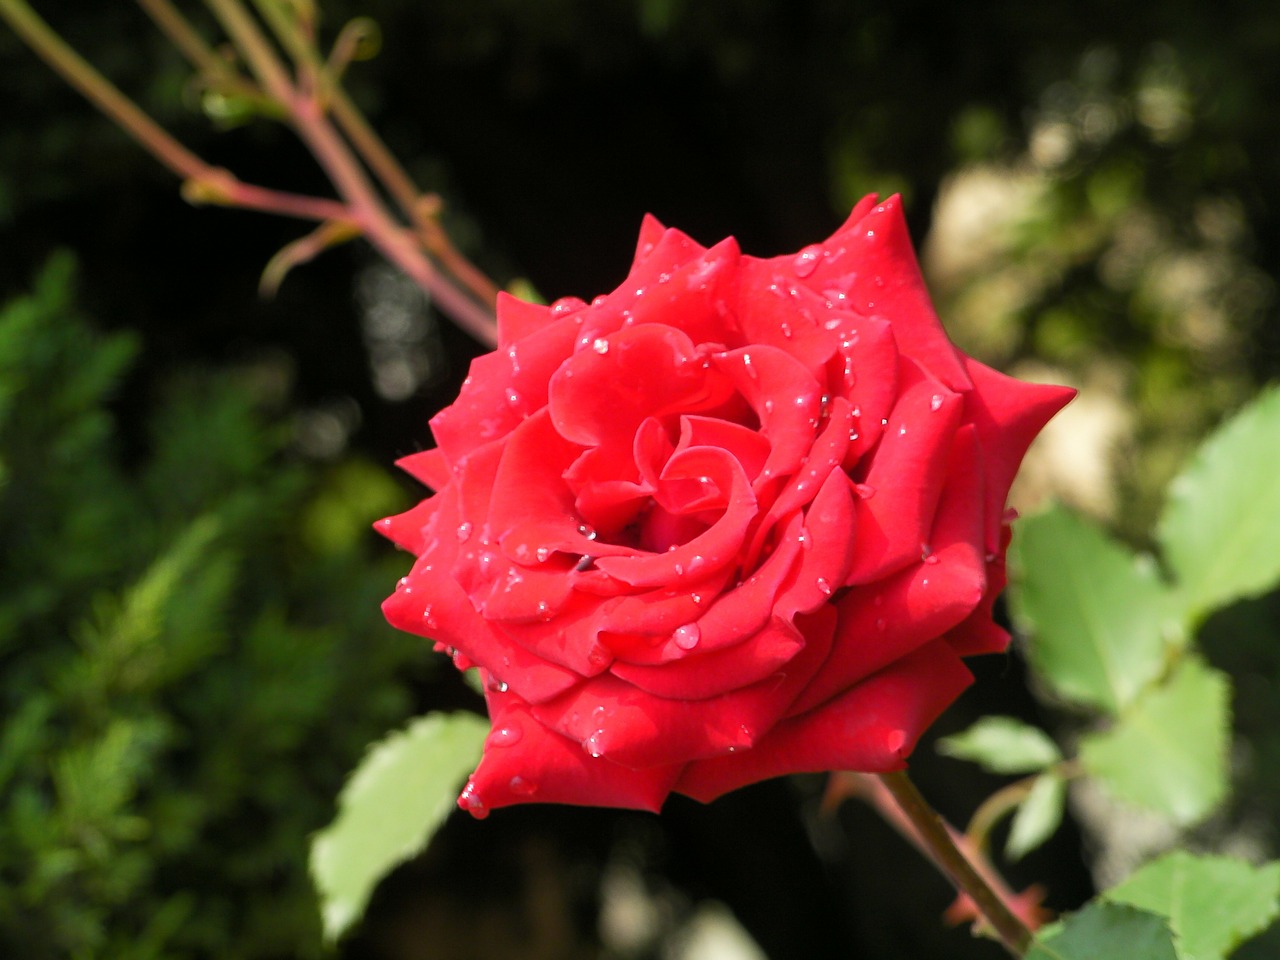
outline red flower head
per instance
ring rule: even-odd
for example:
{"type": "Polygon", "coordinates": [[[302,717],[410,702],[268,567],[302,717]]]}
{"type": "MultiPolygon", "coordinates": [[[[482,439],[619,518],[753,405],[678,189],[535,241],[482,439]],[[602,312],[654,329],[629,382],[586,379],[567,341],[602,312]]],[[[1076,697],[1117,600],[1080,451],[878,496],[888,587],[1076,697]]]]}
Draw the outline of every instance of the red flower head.
{"type": "Polygon", "coordinates": [[[530,800],[657,810],[672,790],[706,801],[745,784],[786,773],[840,769],[877,772],[900,769],[922,732],[972,679],[960,657],[1005,649],[1008,636],[991,622],[992,602],[1005,583],[1006,494],[1028,443],[1073,392],[1009,379],[961,354],[943,333],[924,287],[897,201],[867,197],[828,241],[773,260],[742,255],[731,238],[709,249],[648,217],[630,275],[618,289],[587,304],[571,297],[543,308],[505,296],[499,303],[499,349],[475,360],[458,400],[431,420],[438,448],[407,457],[400,465],[437,494],[378,527],[418,560],[383,607],[393,626],[434,639],[460,666],[479,666],[494,730],[459,803],[474,813],[530,800]]]}

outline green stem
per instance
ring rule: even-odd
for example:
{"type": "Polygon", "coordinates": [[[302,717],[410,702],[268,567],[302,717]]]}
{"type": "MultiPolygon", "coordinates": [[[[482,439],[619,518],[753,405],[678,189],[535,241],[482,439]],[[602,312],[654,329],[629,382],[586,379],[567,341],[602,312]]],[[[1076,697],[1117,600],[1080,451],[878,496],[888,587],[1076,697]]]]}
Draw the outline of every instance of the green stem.
{"type": "Polygon", "coordinates": [[[163,163],[181,177],[192,180],[208,179],[211,168],[166,132],[67,44],[22,0],[0,0],[0,14],[31,49],[57,73],[163,163]]]}
{"type": "Polygon", "coordinates": [[[967,894],[994,930],[1008,951],[1017,959],[1024,956],[1032,940],[1030,931],[979,873],[956,845],[950,833],[936,812],[931,808],[904,771],[879,774],[879,779],[889,792],[905,817],[912,825],[929,856],[960,893],[967,894]]]}
{"type": "Polygon", "coordinates": [[[243,183],[224,169],[211,167],[170,135],[66,43],[22,0],[0,0],[0,14],[36,54],[69,84],[111,119],[160,162],[184,181],[183,194],[192,202],[231,205],[313,220],[350,220],[346,209],[335,201],[275,191],[243,183]]]}
{"type": "Polygon", "coordinates": [[[350,216],[369,240],[392,262],[433,298],[434,302],[460,326],[482,342],[491,346],[496,343],[496,326],[493,314],[461,291],[428,260],[413,235],[392,219],[365,175],[361,165],[327,119],[317,97],[296,88],[270,42],[238,0],[205,0],[239,49],[265,89],[285,107],[295,129],[345,201],[350,216]]]}

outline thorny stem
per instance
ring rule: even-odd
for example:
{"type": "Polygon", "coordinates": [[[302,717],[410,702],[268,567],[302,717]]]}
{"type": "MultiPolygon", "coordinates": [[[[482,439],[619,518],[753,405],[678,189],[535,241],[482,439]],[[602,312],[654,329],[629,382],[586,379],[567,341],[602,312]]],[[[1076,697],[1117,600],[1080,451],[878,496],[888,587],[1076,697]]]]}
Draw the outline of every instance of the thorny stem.
{"type": "Polygon", "coordinates": [[[429,261],[411,235],[391,218],[349,148],[330,124],[314,91],[309,95],[295,88],[270,42],[238,0],[204,0],[231,37],[268,93],[284,105],[295,129],[346,202],[349,216],[383,254],[427,292],[444,311],[477,339],[492,346],[497,342],[493,314],[462,292],[429,261]]]}
{"type": "Polygon", "coordinates": [[[165,131],[68,45],[22,0],[0,0],[0,14],[40,58],[165,166],[184,180],[183,194],[191,202],[237,206],[306,219],[350,221],[346,207],[334,201],[277,191],[243,183],[227,170],[210,166],[165,131]]]}
{"type": "Polygon", "coordinates": [[[898,807],[914,829],[925,852],[960,892],[967,894],[994,930],[1008,951],[1015,957],[1023,958],[1032,940],[1031,932],[1012,912],[1005,902],[979,873],[961,851],[946,826],[920,793],[904,771],[879,774],[879,779],[892,796],[898,807]]]}
{"type": "Polygon", "coordinates": [[[464,284],[479,301],[492,311],[499,291],[495,284],[454,246],[433,212],[427,212],[422,194],[402,166],[357,109],[340,83],[336,82],[318,56],[314,46],[299,34],[293,21],[275,0],[253,0],[255,6],[270,25],[279,42],[287,49],[301,76],[306,77],[313,96],[324,107],[330,109],[344,135],[417,231],[420,240],[432,254],[438,258],[450,274],[464,284]]]}

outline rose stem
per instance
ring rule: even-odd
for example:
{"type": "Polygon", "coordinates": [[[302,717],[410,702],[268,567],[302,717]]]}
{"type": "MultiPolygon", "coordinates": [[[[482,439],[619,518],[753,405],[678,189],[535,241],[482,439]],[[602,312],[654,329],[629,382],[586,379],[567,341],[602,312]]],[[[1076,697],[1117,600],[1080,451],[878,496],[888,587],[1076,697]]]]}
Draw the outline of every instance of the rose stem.
{"type": "MultiPolygon", "coordinates": [[[[305,90],[295,86],[272,46],[239,0],[205,0],[206,5],[220,22],[267,93],[284,106],[294,128],[345,201],[352,220],[359,225],[371,243],[434,299],[435,304],[477,340],[490,346],[497,345],[496,322],[492,312],[463,293],[427,259],[413,236],[396,224],[365,175],[361,165],[329,122],[312,82],[305,90]]],[[[305,80],[316,79],[303,74],[305,80]]]]}
{"type": "Polygon", "coordinates": [[[1014,914],[958,848],[942,820],[923,797],[904,770],[879,775],[879,779],[892,796],[898,807],[913,827],[925,851],[958,891],[967,894],[995,931],[1007,950],[1015,957],[1023,957],[1032,939],[1030,931],[1014,914]]]}

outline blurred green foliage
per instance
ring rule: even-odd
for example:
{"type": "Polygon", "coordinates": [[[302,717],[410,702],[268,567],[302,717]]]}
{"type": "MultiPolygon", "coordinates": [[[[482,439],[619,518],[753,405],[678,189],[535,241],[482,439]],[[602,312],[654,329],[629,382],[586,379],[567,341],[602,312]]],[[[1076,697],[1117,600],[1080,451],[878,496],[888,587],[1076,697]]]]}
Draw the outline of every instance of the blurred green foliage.
{"type": "Polygon", "coordinates": [[[72,299],[73,261],[60,255],[42,272],[34,291],[0,310],[0,741],[0,956],[43,958],[306,957],[321,953],[319,920],[306,870],[307,835],[333,818],[334,795],[366,744],[411,710],[402,675],[420,661],[420,645],[383,625],[377,603],[402,563],[384,553],[375,561],[366,524],[352,519],[398,508],[401,495],[384,473],[351,460],[322,470],[289,461],[284,417],[263,410],[249,379],[233,370],[206,371],[176,380],[154,404],[136,455],[125,458],[110,399],[136,352],[135,337],[99,334],[77,314],[72,299]]]}

